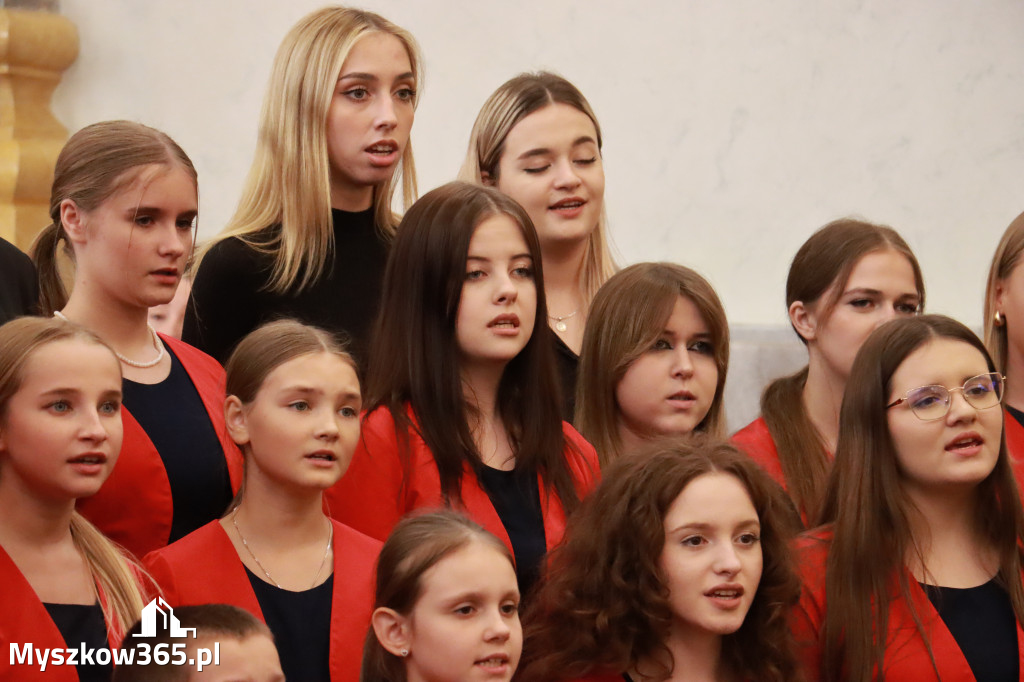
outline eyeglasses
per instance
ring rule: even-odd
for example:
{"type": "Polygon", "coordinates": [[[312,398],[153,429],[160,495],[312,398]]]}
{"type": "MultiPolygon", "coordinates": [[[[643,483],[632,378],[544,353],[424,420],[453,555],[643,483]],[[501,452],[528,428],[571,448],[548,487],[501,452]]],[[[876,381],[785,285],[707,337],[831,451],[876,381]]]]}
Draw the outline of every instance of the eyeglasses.
{"type": "Polygon", "coordinates": [[[931,421],[943,418],[950,409],[952,392],[959,390],[967,402],[976,409],[986,409],[997,406],[1001,401],[1005,380],[1004,376],[994,372],[979,375],[966,380],[962,387],[947,388],[941,385],[930,385],[909,390],[903,397],[887,405],[887,409],[906,403],[918,418],[925,421],[931,421]]]}

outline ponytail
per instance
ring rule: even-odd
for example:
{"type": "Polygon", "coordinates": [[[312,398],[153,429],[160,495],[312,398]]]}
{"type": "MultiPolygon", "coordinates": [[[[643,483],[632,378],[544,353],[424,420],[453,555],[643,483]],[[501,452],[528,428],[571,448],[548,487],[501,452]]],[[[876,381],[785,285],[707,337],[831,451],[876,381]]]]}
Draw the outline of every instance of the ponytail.
{"type": "Polygon", "coordinates": [[[128,559],[124,553],[92,524],[77,512],[73,512],[71,522],[71,532],[76,546],[83,556],[94,579],[99,586],[104,598],[103,609],[108,631],[113,641],[120,641],[126,632],[139,618],[145,603],[140,580],[145,574],[138,565],[128,559]]]}
{"type": "Polygon", "coordinates": [[[65,307],[68,300],[68,294],[60,274],[58,262],[58,252],[64,242],[63,250],[67,251],[67,243],[58,212],[53,222],[39,233],[32,246],[30,252],[38,273],[40,295],[39,304],[40,314],[44,316],[52,316],[54,312],[65,307]]]}
{"type": "Polygon", "coordinates": [[[819,515],[830,468],[826,445],[808,417],[802,399],[802,392],[808,376],[808,366],[796,373],[777,379],[766,388],[761,398],[761,412],[777,450],[788,493],[807,524],[814,525],[819,515]]]}

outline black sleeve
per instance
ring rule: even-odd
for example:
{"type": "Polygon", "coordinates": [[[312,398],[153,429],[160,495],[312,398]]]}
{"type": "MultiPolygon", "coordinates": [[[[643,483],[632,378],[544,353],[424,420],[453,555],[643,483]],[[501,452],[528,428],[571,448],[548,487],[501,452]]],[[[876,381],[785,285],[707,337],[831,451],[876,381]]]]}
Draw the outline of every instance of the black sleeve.
{"type": "Polygon", "coordinates": [[[11,243],[0,238],[0,324],[19,316],[37,314],[39,297],[38,280],[34,266],[30,258],[11,243]]]}
{"type": "Polygon", "coordinates": [[[182,340],[205,352],[224,364],[238,341],[260,324],[261,316],[258,294],[267,280],[265,262],[256,251],[237,239],[231,238],[218,243],[204,256],[195,275],[190,299],[183,326],[182,340]]]}

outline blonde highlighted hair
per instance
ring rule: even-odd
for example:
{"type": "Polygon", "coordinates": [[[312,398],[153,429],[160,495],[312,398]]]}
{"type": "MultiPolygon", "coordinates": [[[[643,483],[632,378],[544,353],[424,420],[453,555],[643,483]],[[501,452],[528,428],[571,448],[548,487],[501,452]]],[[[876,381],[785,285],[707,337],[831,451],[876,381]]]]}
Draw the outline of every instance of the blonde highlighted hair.
{"type": "Polygon", "coordinates": [[[631,364],[652,347],[663,332],[678,298],[683,296],[694,303],[708,328],[718,375],[715,395],[708,412],[694,430],[721,437],[725,427],[723,397],[729,358],[729,329],[723,306],[711,285],[694,270],[672,263],[641,263],[626,268],[615,275],[600,289],[594,299],[587,324],[581,351],[576,398],[575,426],[596,448],[603,467],[623,453],[618,426],[622,417],[615,396],[616,388],[631,364]]]}
{"type": "MultiPolygon", "coordinates": [[[[353,46],[366,35],[382,33],[395,36],[406,48],[417,87],[422,84],[423,66],[417,43],[410,33],[375,13],[344,7],[325,7],[308,14],[288,32],[277,52],[262,109],[256,151],[236,212],[225,228],[203,251],[220,241],[235,236],[254,249],[274,256],[274,264],[267,287],[271,292],[301,291],[316,282],[323,273],[334,248],[330,193],[330,168],[326,130],[328,113],[340,71],[353,46]],[[268,234],[266,228],[280,224],[280,229],[268,234]]],[[[416,197],[415,167],[410,141],[391,179],[374,190],[375,225],[383,236],[391,238],[398,220],[391,208],[395,190],[401,182],[404,206],[409,207],[416,197]]]]}
{"type": "MultiPolygon", "coordinates": [[[[1020,262],[1021,255],[1024,250],[1024,212],[1015,218],[1006,229],[994,254],[988,277],[984,307],[984,341],[996,364],[998,371],[1006,373],[1008,343],[1006,321],[1002,314],[999,323],[995,322],[997,289],[1003,284],[1020,262]]],[[[1024,319],[1018,322],[1024,327],[1024,319]]]]}
{"type": "MultiPolygon", "coordinates": [[[[144,571],[92,524],[78,513],[72,512],[70,529],[75,545],[85,560],[91,574],[99,586],[104,597],[104,615],[108,630],[114,640],[120,640],[127,628],[138,619],[145,602],[140,584],[144,571]]],[[[0,348],[5,349],[0,355],[0,431],[6,421],[8,405],[23,383],[25,367],[32,354],[47,344],[69,340],[79,340],[105,347],[117,363],[115,354],[98,336],[83,328],[59,319],[31,317],[22,317],[0,327],[0,348]]]]}
{"type": "Polygon", "coordinates": [[[136,182],[144,168],[151,165],[178,166],[185,170],[197,187],[197,173],[191,161],[182,148],[163,132],[132,121],[112,120],[90,125],[73,134],[62,149],[56,162],[50,200],[50,215],[52,222],[39,233],[31,250],[39,274],[41,314],[48,315],[64,307],[69,299],[59,271],[58,257],[61,251],[73,257],[69,247],[61,216],[61,203],[70,199],[81,211],[92,212],[111,197],[136,182]]]}
{"type": "MultiPolygon", "coordinates": [[[[486,101],[480,111],[472,129],[467,154],[458,176],[459,180],[476,184],[486,184],[484,178],[495,181],[499,178],[499,166],[507,136],[518,123],[531,114],[554,104],[563,104],[573,107],[587,116],[594,125],[598,148],[602,149],[602,134],[597,118],[586,98],[571,82],[553,73],[542,71],[534,73],[523,73],[502,84],[486,101]]],[[[606,211],[602,208],[599,220],[590,236],[581,274],[581,290],[589,304],[601,285],[617,271],[608,243],[606,211]]]]}

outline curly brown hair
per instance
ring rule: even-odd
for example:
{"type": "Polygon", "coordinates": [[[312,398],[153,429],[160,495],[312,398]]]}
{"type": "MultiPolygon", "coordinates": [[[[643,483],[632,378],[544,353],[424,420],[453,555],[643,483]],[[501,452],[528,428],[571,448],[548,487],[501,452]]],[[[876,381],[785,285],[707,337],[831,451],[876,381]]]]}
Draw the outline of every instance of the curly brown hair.
{"type": "Polygon", "coordinates": [[[761,522],[762,576],[754,601],[739,631],[723,638],[722,654],[741,678],[778,682],[800,679],[787,618],[801,593],[788,544],[798,521],[781,488],[732,444],[699,433],[685,438],[664,439],[611,463],[599,488],[590,495],[570,520],[562,544],[552,553],[545,579],[524,616],[524,657],[517,680],[547,682],[581,677],[598,672],[624,673],[642,660],[657,660],[661,667],[652,674],[670,677],[674,662],[665,643],[673,617],[668,592],[658,566],[665,542],[664,519],[669,507],[691,481],[706,473],[726,473],[736,477],[746,489],[761,522]]]}

